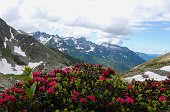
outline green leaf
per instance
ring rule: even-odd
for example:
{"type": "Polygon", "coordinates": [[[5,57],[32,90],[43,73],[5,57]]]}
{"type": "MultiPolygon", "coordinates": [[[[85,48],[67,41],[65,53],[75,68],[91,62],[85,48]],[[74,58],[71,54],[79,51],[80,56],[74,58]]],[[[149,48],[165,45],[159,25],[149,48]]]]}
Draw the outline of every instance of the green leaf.
{"type": "Polygon", "coordinates": [[[30,81],[34,78],[32,76],[28,76],[26,80],[29,81],[30,81]]]}
{"type": "Polygon", "coordinates": [[[33,95],[33,90],[31,90],[31,88],[26,87],[26,92],[30,100],[32,99],[33,95]]]}
{"type": "Polygon", "coordinates": [[[34,83],[31,87],[31,89],[33,92],[34,93],[36,89],[36,84],[34,83]]]}
{"type": "Polygon", "coordinates": [[[32,100],[34,94],[36,89],[36,84],[33,84],[31,87],[31,88],[26,87],[26,92],[30,100],[32,100]]]}
{"type": "Polygon", "coordinates": [[[148,108],[149,112],[153,112],[153,110],[151,106],[148,106],[148,108]]]}

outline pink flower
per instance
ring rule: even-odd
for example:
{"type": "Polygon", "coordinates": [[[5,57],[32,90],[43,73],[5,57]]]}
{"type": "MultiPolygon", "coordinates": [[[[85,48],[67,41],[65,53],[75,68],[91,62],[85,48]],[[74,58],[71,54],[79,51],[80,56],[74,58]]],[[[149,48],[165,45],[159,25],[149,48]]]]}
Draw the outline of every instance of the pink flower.
{"type": "Polygon", "coordinates": [[[6,89],[8,90],[5,90],[5,93],[10,93],[10,89],[6,89]]]}
{"type": "Polygon", "coordinates": [[[48,90],[49,95],[50,94],[53,94],[54,92],[54,88],[50,87],[48,90]]]}
{"type": "Polygon", "coordinates": [[[80,94],[78,91],[74,91],[73,94],[77,96],[80,94]]]}
{"type": "Polygon", "coordinates": [[[77,97],[76,95],[72,94],[71,97],[72,100],[75,101],[77,97]]]}
{"type": "Polygon", "coordinates": [[[37,81],[39,82],[43,82],[45,79],[41,77],[37,77],[37,81]]]}
{"type": "Polygon", "coordinates": [[[40,73],[41,72],[37,71],[33,73],[33,77],[36,77],[40,76],[40,73]]]}
{"type": "Polygon", "coordinates": [[[71,68],[66,67],[63,71],[69,74],[72,72],[71,68]]]}
{"type": "Polygon", "coordinates": [[[131,90],[132,88],[132,84],[128,85],[128,90],[131,90]]]}
{"type": "Polygon", "coordinates": [[[112,70],[112,74],[115,74],[117,72],[114,70],[112,70]]]}
{"type": "Polygon", "coordinates": [[[87,97],[92,101],[95,101],[95,99],[96,101],[95,96],[91,95],[87,97]]]}
{"type": "Polygon", "coordinates": [[[104,77],[100,77],[99,80],[104,81],[106,79],[104,77]]]}
{"type": "Polygon", "coordinates": [[[105,70],[103,73],[105,74],[103,75],[108,75],[109,74],[109,70],[105,70]]]}
{"type": "Polygon", "coordinates": [[[160,88],[160,91],[165,91],[167,89],[165,88],[160,88]]]}
{"type": "Polygon", "coordinates": [[[4,103],[6,101],[4,99],[0,99],[0,104],[4,103]]]}
{"type": "Polygon", "coordinates": [[[109,106],[112,106],[113,104],[113,102],[109,102],[109,106]]]}
{"type": "Polygon", "coordinates": [[[21,86],[25,83],[22,81],[18,83],[20,84],[19,85],[21,86]]]}
{"type": "Polygon", "coordinates": [[[134,90],[134,93],[138,93],[138,90],[134,90]]]}
{"type": "Polygon", "coordinates": [[[13,95],[9,95],[5,97],[7,101],[8,100],[11,101],[15,101],[16,99],[13,95]]]}
{"type": "Polygon", "coordinates": [[[157,82],[158,86],[160,86],[162,84],[159,82],[157,82]]]}
{"type": "Polygon", "coordinates": [[[62,70],[58,69],[56,69],[52,72],[55,73],[53,75],[60,72],[62,70]]]}
{"type": "Polygon", "coordinates": [[[20,88],[14,87],[13,90],[15,93],[19,93],[20,92],[20,88]]]}
{"type": "Polygon", "coordinates": [[[154,87],[156,85],[155,82],[151,82],[152,87],[154,87]]]}
{"type": "Polygon", "coordinates": [[[117,102],[124,103],[127,101],[122,98],[118,97],[117,100],[117,102]]]}
{"type": "Polygon", "coordinates": [[[165,100],[166,102],[167,98],[166,96],[160,96],[159,99],[159,101],[164,101],[165,100]]]}
{"type": "Polygon", "coordinates": [[[34,79],[32,79],[30,83],[32,84],[37,80],[34,79]]]}
{"type": "Polygon", "coordinates": [[[127,97],[126,100],[127,104],[128,103],[134,104],[134,99],[133,99],[129,97],[127,97]]]}
{"type": "Polygon", "coordinates": [[[84,103],[86,102],[86,98],[80,98],[79,102],[84,103]]]}
{"type": "Polygon", "coordinates": [[[45,91],[45,86],[42,86],[40,87],[39,88],[40,91],[45,91]]]}
{"type": "Polygon", "coordinates": [[[75,77],[71,77],[70,80],[72,83],[75,82],[75,77]]]}
{"type": "Polygon", "coordinates": [[[59,80],[55,77],[51,79],[54,81],[59,80]]]}
{"type": "Polygon", "coordinates": [[[58,83],[55,81],[51,82],[50,81],[49,86],[54,86],[58,83]]]}
{"type": "Polygon", "coordinates": [[[3,94],[0,94],[1,97],[5,97],[9,95],[5,93],[1,93],[3,94]]]}
{"type": "Polygon", "coordinates": [[[54,71],[50,73],[49,76],[51,77],[55,77],[56,75],[56,73],[54,71]]]}
{"type": "Polygon", "coordinates": [[[73,70],[78,71],[78,68],[76,67],[74,67],[73,70]]]}

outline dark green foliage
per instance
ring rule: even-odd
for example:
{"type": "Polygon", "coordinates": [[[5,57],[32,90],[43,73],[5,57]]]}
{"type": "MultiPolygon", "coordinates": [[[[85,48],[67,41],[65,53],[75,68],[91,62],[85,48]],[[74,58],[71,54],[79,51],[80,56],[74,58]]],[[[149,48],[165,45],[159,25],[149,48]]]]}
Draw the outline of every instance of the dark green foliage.
{"type": "Polygon", "coordinates": [[[2,57],[5,58],[11,58],[12,53],[11,52],[11,51],[8,46],[7,47],[2,49],[2,57]]]}

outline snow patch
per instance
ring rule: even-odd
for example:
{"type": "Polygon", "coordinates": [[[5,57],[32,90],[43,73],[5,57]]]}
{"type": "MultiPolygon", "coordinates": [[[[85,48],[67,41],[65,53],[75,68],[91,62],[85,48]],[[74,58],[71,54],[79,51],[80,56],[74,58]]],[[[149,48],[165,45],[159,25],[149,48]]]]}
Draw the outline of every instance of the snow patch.
{"type": "Polygon", "coordinates": [[[6,48],[7,44],[6,45],[6,40],[4,43],[4,47],[6,48]]]}
{"type": "Polygon", "coordinates": [[[31,45],[35,44],[33,43],[29,44],[31,45]]]}
{"type": "Polygon", "coordinates": [[[65,48],[58,48],[59,51],[64,51],[68,49],[65,48]]]}
{"type": "Polygon", "coordinates": [[[3,59],[0,59],[0,72],[4,74],[16,74],[14,75],[18,74],[22,74],[23,73],[22,68],[23,70],[23,66],[16,65],[15,67],[12,67],[11,64],[7,63],[7,60],[5,58],[1,58],[3,59]]]}
{"type": "Polygon", "coordinates": [[[123,57],[127,59],[128,57],[124,55],[123,57]]]}
{"type": "Polygon", "coordinates": [[[90,50],[84,52],[90,52],[94,51],[95,47],[91,46],[90,45],[90,50]]]}
{"type": "Polygon", "coordinates": [[[17,30],[18,33],[23,34],[21,30],[17,30]]]}
{"type": "Polygon", "coordinates": [[[54,42],[58,43],[58,42],[60,39],[56,37],[53,37],[54,41],[54,42]]]}
{"type": "Polygon", "coordinates": [[[167,79],[167,76],[162,76],[158,74],[154,73],[150,71],[148,71],[144,73],[149,76],[150,79],[154,79],[158,81],[164,80],[167,79]]]}
{"type": "Polygon", "coordinates": [[[12,38],[13,40],[14,38],[14,36],[11,30],[11,29],[10,27],[10,33],[11,35],[10,42],[12,38]]]}
{"type": "Polygon", "coordinates": [[[19,47],[15,46],[14,47],[14,52],[20,55],[25,56],[26,56],[25,51],[24,53],[21,49],[19,45],[19,47]]]}
{"type": "Polygon", "coordinates": [[[78,49],[85,49],[83,48],[78,45],[78,46],[74,48],[78,49]]]}
{"type": "Polygon", "coordinates": [[[167,76],[162,76],[158,74],[154,73],[150,71],[148,71],[143,74],[149,77],[147,78],[145,78],[141,75],[136,75],[132,77],[128,77],[124,79],[127,80],[129,82],[130,82],[134,79],[137,81],[145,81],[145,79],[153,79],[157,81],[160,81],[168,79],[167,76]]]}
{"type": "Polygon", "coordinates": [[[170,72],[170,66],[165,66],[161,68],[159,69],[162,70],[170,72]]]}
{"type": "MultiPolygon", "coordinates": [[[[18,75],[23,73],[22,69],[24,69],[24,66],[15,65],[15,67],[12,67],[11,64],[9,64],[5,58],[1,58],[3,59],[0,59],[0,73],[7,74],[13,74],[18,75]]],[[[41,60],[40,62],[32,63],[34,62],[29,62],[28,66],[32,68],[33,68],[41,64],[42,63],[43,63],[41,60]]]]}
{"type": "Polygon", "coordinates": [[[109,47],[108,43],[106,42],[105,42],[100,45],[104,47],[109,47]]]}
{"type": "Polygon", "coordinates": [[[102,56],[102,58],[107,58],[104,56],[102,56]]]}
{"type": "Polygon", "coordinates": [[[7,47],[7,43],[5,43],[9,40],[5,37],[4,45],[5,49],[7,47]]]}
{"type": "Polygon", "coordinates": [[[41,43],[45,44],[53,37],[47,38],[46,38],[42,36],[40,36],[39,39],[41,43]]]}
{"type": "Polygon", "coordinates": [[[39,61],[41,62],[37,62],[33,63],[34,62],[29,62],[28,66],[32,68],[34,68],[39,65],[43,63],[43,61],[39,61]]]}

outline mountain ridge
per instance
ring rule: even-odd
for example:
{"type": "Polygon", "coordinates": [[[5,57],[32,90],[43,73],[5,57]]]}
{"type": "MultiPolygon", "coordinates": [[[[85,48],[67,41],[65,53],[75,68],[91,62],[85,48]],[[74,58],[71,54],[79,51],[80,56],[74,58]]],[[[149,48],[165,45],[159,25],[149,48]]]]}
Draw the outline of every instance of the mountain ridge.
{"type": "Polygon", "coordinates": [[[160,54],[149,54],[138,52],[135,53],[137,54],[146,61],[149,61],[150,60],[158,57],[162,55],[160,54]]]}
{"type": "MultiPolygon", "coordinates": [[[[76,38],[72,37],[61,37],[53,35],[45,34],[48,35],[49,40],[44,43],[44,44],[53,48],[59,49],[60,51],[73,57],[78,58],[86,62],[96,64],[102,64],[105,66],[111,66],[120,72],[124,72],[124,71],[128,70],[134,66],[135,66],[144,62],[145,61],[134,52],[130,50],[126,47],[122,47],[117,45],[113,45],[108,43],[104,43],[101,45],[96,44],[90,41],[87,41],[85,37],[76,38]],[[104,44],[108,44],[108,46],[104,45],[104,44]]],[[[42,35],[41,32],[35,33],[37,32],[35,32],[31,33],[31,35],[41,42],[40,38],[41,38],[45,35],[43,31],[42,35]]],[[[41,40],[43,40],[48,37],[45,37],[41,40]]]]}

